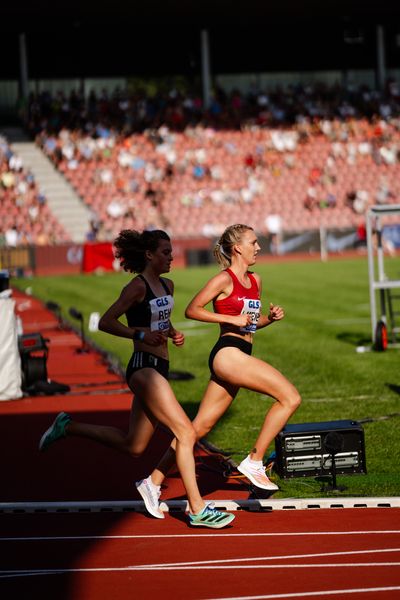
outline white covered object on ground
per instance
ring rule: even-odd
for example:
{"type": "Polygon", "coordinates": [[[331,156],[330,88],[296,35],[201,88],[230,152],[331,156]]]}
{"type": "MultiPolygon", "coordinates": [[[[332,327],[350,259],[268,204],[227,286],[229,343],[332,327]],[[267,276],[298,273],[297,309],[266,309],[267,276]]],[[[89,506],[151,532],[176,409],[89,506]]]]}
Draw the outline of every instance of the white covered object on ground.
{"type": "Polygon", "coordinates": [[[15,301],[11,298],[3,298],[0,298],[0,400],[12,400],[20,398],[23,396],[21,388],[21,362],[18,347],[17,321],[15,313],[15,301]]]}

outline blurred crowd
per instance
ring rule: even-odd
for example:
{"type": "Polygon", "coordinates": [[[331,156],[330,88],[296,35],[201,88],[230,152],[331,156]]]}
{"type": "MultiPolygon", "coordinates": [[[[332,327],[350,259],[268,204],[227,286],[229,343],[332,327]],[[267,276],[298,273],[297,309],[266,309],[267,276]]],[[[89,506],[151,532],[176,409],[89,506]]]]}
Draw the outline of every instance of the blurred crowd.
{"type": "Polygon", "coordinates": [[[374,90],[365,85],[357,87],[353,85],[346,86],[317,83],[310,85],[291,85],[284,89],[279,87],[271,91],[251,89],[246,94],[235,88],[229,93],[218,87],[210,98],[209,106],[205,107],[200,93],[175,89],[151,94],[143,90],[129,91],[117,87],[112,93],[104,89],[100,94],[92,91],[86,97],[76,90],[67,95],[61,91],[53,95],[45,91],[38,94],[32,93],[29,98],[25,123],[33,136],[45,129],[56,132],[63,128],[74,130],[79,129],[94,135],[101,133],[103,127],[115,129],[126,134],[141,132],[149,128],[156,129],[164,125],[175,131],[183,131],[186,127],[201,124],[205,127],[239,129],[244,125],[256,125],[276,127],[295,124],[305,119],[345,119],[350,118],[385,119],[400,116],[400,90],[396,80],[388,80],[384,92],[374,90]]]}
{"type": "Polygon", "coordinates": [[[46,196],[37,184],[33,173],[24,167],[21,157],[12,151],[6,139],[0,135],[0,247],[5,246],[13,247],[32,244],[43,245],[61,243],[69,240],[69,237],[62,227],[53,216],[48,207],[46,196]]]}
{"type": "MultiPolygon", "coordinates": [[[[76,92],[32,95],[28,107],[26,126],[43,151],[68,180],[92,213],[86,240],[112,240],[122,228],[164,228],[177,237],[218,236],[228,221],[247,222],[257,226],[257,231],[280,238],[281,232],[320,228],[322,218],[328,228],[362,227],[366,210],[371,204],[397,202],[400,195],[400,96],[396,82],[390,81],[382,94],[364,87],[353,89],[325,85],[295,86],[285,91],[241,93],[237,91],[227,94],[218,89],[206,111],[199,95],[172,91],[149,96],[143,92],[129,93],[118,88],[112,93],[91,94],[86,98],[76,92]]],[[[3,139],[0,151],[1,210],[9,216],[1,235],[8,245],[19,243],[54,243],[69,237],[44,216],[46,198],[35,183],[33,175],[25,170],[3,139]]]]}

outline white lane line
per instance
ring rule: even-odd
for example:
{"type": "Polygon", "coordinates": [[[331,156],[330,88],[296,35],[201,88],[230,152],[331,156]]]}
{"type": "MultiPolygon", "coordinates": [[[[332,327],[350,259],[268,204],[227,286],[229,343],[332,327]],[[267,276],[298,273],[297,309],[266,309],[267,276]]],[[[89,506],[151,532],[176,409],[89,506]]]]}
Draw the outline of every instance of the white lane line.
{"type": "Polygon", "coordinates": [[[369,554],[393,552],[400,551],[400,547],[396,549],[381,549],[310,554],[266,557],[248,557],[237,559],[225,559],[209,561],[198,561],[179,563],[161,563],[155,564],[133,565],[122,567],[100,567],[67,569],[63,568],[51,569],[0,570],[0,579],[5,578],[33,575],[50,575],[66,573],[89,572],[153,571],[170,571],[177,570],[181,571],[198,570],[217,570],[250,569],[309,568],[319,568],[378,567],[389,567],[400,566],[400,562],[376,562],[354,563],[308,563],[304,564],[294,563],[253,564],[241,565],[236,563],[241,562],[265,561],[304,558],[309,558],[335,556],[347,556],[353,554],[369,554]]]}
{"type": "Polygon", "coordinates": [[[169,534],[142,535],[138,534],[132,535],[92,535],[70,536],[35,536],[13,537],[0,537],[0,542],[7,542],[11,541],[15,542],[24,541],[54,541],[85,540],[142,539],[154,539],[158,540],[174,538],[176,539],[183,538],[215,538],[266,537],[285,537],[322,536],[375,535],[400,534],[400,530],[371,530],[361,531],[355,530],[353,531],[318,531],[296,532],[271,532],[249,533],[229,533],[169,534]]]}
{"type": "Polygon", "coordinates": [[[275,564],[245,565],[212,565],[172,567],[137,567],[133,570],[142,571],[168,571],[213,570],[251,569],[288,569],[299,568],[303,569],[312,568],[327,568],[368,567],[391,567],[400,566],[400,562],[390,562],[370,563],[308,563],[302,564],[298,563],[290,564],[283,564],[279,563],[275,564]]]}
{"type": "Polygon", "coordinates": [[[170,571],[220,570],[249,569],[255,570],[266,569],[292,569],[297,568],[301,569],[332,568],[368,568],[395,567],[400,566],[400,562],[380,562],[376,563],[325,563],[288,564],[248,565],[214,565],[171,567],[158,568],[138,565],[134,565],[123,567],[74,568],[70,569],[59,568],[57,569],[41,569],[16,571],[10,570],[0,571],[0,580],[15,577],[21,577],[43,575],[71,574],[72,573],[99,573],[152,571],[150,572],[170,571]]]}
{"type": "Polygon", "coordinates": [[[333,590],[307,591],[292,593],[273,594],[252,596],[245,596],[225,597],[213,598],[208,600],[272,600],[284,598],[308,598],[314,596],[327,596],[349,594],[374,593],[381,592],[397,591],[400,590],[400,586],[388,586],[386,587],[360,588],[356,588],[333,590]]]}
{"type": "Polygon", "coordinates": [[[235,563],[242,562],[249,562],[264,561],[279,560],[313,558],[340,556],[345,556],[357,554],[370,554],[394,552],[400,552],[400,548],[385,548],[383,549],[377,549],[359,550],[317,553],[287,555],[265,556],[223,559],[199,561],[191,561],[175,563],[158,563],[143,565],[143,567],[150,568],[160,568],[171,567],[173,568],[188,567],[193,565],[197,567],[202,566],[209,566],[235,563]]]}
{"type": "Polygon", "coordinates": [[[77,573],[101,573],[124,572],[138,572],[143,571],[147,572],[172,571],[218,570],[228,570],[245,569],[249,570],[272,569],[292,569],[297,568],[301,569],[332,568],[368,568],[395,567],[400,566],[399,562],[391,563],[342,563],[344,564],[330,563],[323,564],[319,563],[299,564],[298,563],[290,564],[248,565],[217,565],[195,566],[197,565],[176,568],[176,567],[155,568],[143,566],[110,567],[88,568],[79,568],[65,569],[61,568],[55,569],[26,570],[20,571],[16,570],[0,571],[0,580],[4,579],[43,575],[44,576],[77,573]]]}
{"type": "Polygon", "coordinates": [[[353,396],[341,397],[337,397],[311,398],[307,398],[306,401],[309,402],[313,402],[315,403],[322,402],[347,401],[352,400],[363,400],[371,398],[375,398],[374,397],[373,395],[368,395],[362,394],[364,395],[353,396]]]}

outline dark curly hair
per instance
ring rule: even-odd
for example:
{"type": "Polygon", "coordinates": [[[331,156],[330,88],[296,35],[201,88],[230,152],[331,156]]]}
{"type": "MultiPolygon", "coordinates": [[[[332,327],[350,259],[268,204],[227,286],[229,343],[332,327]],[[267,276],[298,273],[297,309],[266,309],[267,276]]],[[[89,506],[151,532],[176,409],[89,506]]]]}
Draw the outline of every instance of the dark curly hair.
{"type": "Polygon", "coordinates": [[[114,241],[115,257],[120,260],[120,264],[125,271],[136,273],[141,273],[144,269],[146,265],[146,251],[155,252],[159,245],[160,240],[170,241],[170,238],[166,232],[162,230],[146,230],[141,233],[135,230],[130,230],[122,230],[114,241]]]}

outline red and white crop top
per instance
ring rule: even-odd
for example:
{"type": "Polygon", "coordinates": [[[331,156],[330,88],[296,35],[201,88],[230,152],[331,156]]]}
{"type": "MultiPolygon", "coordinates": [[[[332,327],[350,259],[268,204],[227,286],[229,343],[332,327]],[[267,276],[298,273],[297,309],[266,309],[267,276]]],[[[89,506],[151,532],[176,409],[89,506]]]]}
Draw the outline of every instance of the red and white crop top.
{"type": "Polygon", "coordinates": [[[251,284],[251,288],[247,288],[242,285],[234,273],[228,267],[226,271],[231,277],[233,284],[233,288],[231,294],[227,297],[223,299],[213,301],[214,312],[218,314],[234,315],[247,314],[251,315],[251,323],[245,327],[241,327],[239,331],[255,333],[257,324],[259,319],[261,310],[261,303],[258,285],[254,276],[250,271],[248,274],[251,284]]]}

